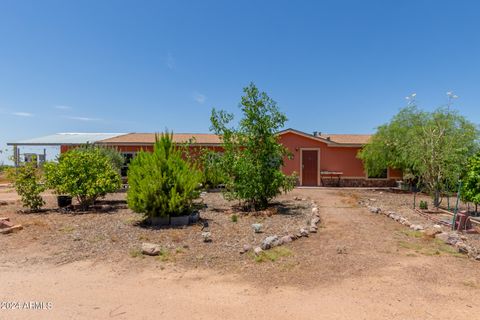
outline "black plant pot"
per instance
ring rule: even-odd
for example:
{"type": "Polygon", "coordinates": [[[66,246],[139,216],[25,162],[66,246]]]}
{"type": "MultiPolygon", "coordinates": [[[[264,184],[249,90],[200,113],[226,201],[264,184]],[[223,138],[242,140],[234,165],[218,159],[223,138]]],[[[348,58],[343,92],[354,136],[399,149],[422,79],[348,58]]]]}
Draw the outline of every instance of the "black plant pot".
{"type": "Polygon", "coordinates": [[[61,195],[59,196],[57,196],[57,201],[59,209],[60,208],[64,208],[72,205],[72,198],[71,196],[61,195]]]}

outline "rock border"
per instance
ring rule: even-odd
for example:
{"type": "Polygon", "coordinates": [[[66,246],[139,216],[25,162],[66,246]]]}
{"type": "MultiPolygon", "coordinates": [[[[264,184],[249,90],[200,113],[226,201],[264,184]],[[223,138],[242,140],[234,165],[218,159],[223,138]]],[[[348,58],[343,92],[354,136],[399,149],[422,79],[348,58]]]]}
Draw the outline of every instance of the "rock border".
{"type": "MultiPolygon", "coordinates": [[[[260,245],[253,248],[253,251],[256,256],[260,255],[262,252],[291,242],[299,239],[303,237],[307,237],[313,233],[317,233],[318,229],[318,225],[321,221],[321,220],[317,204],[313,201],[311,201],[311,217],[308,222],[306,226],[299,229],[298,232],[281,236],[275,234],[266,237],[261,241],[260,245]]],[[[252,250],[252,246],[245,244],[240,251],[240,254],[243,254],[252,250]]]]}
{"type": "Polygon", "coordinates": [[[372,206],[360,200],[358,204],[366,206],[371,213],[378,214],[384,213],[383,214],[401,224],[406,226],[415,231],[423,232],[427,236],[441,240],[442,242],[455,248],[460,253],[465,254],[469,257],[480,262],[480,250],[467,243],[467,237],[455,231],[444,231],[441,225],[435,224],[430,227],[426,227],[420,224],[413,224],[405,217],[393,211],[382,211],[382,208],[372,206]]]}

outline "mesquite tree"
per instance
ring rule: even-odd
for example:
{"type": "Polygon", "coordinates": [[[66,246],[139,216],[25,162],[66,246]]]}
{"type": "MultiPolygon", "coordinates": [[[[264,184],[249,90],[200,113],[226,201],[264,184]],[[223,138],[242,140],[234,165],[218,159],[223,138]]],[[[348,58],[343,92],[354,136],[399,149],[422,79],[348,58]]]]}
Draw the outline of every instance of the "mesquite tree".
{"type": "Polygon", "coordinates": [[[423,111],[412,105],[403,109],[388,123],[379,127],[369,142],[359,153],[359,158],[363,160],[367,171],[374,174],[389,167],[403,170],[404,174],[412,176],[432,195],[435,206],[439,206],[441,201],[441,192],[450,186],[455,185],[462,173],[469,157],[478,149],[477,143],[478,133],[476,126],[455,111],[452,111],[448,108],[439,108],[432,112],[423,111]]]}

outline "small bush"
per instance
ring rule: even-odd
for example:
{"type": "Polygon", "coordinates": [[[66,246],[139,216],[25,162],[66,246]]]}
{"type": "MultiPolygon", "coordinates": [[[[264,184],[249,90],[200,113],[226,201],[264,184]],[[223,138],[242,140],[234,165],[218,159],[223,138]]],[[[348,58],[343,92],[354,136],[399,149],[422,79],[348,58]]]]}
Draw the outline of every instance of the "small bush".
{"type": "Polygon", "coordinates": [[[222,154],[208,149],[202,149],[200,155],[200,165],[202,173],[202,185],[206,188],[215,188],[220,185],[225,183],[227,179],[225,174],[221,166],[222,154]]]}
{"type": "Polygon", "coordinates": [[[231,217],[231,221],[235,223],[238,221],[238,216],[235,214],[234,213],[231,217]]]}
{"type": "Polygon", "coordinates": [[[420,200],[419,208],[422,210],[428,210],[428,204],[427,202],[422,200],[421,202],[420,200]]]}
{"type": "Polygon", "coordinates": [[[89,144],[77,148],[83,150],[97,149],[98,151],[99,152],[109,158],[111,163],[113,166],[115,168],[120,172],[124,164],[124,159],[122,155],[116,148],[110,147],[97,146],[89,144]]]}
{"type": "Polygon", "coordinates": [[[45,174],[48,187],[54,190],[57,194],[68,195],[76,198],[83,210],[87,210],[89,206],[95,202],[95,200],[119,189],[121,185],[121,179],[118,171],[112,163],[110,158],[97,148],[85,148],[81,149],[73,149],[59,156],[58,163],[49,162],[44,165],[45,174]]]}
{"type": "Polygon", "coordinates": [[[40,175],[34,163],[25,163],[25,165],[17,168],[11,168],[8,173],[8,177],[13,181],[13,185],[16,191],[21,198],[22,205],[27,208],[33,211],[38,211],[45,203],[43,199],[40,194],[46,189],[39,181],[40,179],[40,175]]]}
{"type": "Polygon", "coordinates": [[[127,201],[130,208],[136,212],[141,213],[150,218],[156,217],[187,214],[191,211],[193,199],[197,198],[199,194],[198,190],[201,180],[201,172],[197,169],[195,165],[183,159],[181,150],[173,143],[171,134],[166,133],[156,137],[153,153],[145,152],[140,152],[133,160],[130,164],[128,174],[129,189],[127,195],[127,201]]]}

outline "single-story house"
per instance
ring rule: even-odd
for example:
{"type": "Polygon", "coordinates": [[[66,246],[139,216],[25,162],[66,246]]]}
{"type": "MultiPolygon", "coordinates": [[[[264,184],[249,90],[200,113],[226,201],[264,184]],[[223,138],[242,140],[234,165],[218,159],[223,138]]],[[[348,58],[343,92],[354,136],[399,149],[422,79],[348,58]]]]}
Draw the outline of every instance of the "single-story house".
{"type": "MultiPolygon", "coordinates": [[[[283,170],[287,175],[295,172],[298,176],[298,186],[362,186],[377,187],[396,186],[396,181],[402,179],[402,172],[387,167],[381,176],[368,176],[361,160],[356,157],[358,152],[368,141],[371,135],[349,134],[324,134],[317,132],[311,134],[293,129],[287,129],[278,133],[279,140],[294,156],[290,159],[285,159],[283,170]]],[[[125,159],[125,165],[121,174],[126,174],[128,164],[139,150],[152,151],[155,140],[155,133],[127,133],[125,134],[84,134],[80,134],[75,138],[68,134],[59,134],[30,140],[8,143],[13,146],[15,151],[19,146],[46,145],[58,145],[62,154],[71,148],[87,143],[114,147],[122,153],[125,159]]],[[[221,137],[214,134],[181,133],[172,135],[175,143],[189,143],[189,148],[194,152],[202,148],[208,148],[219,152],[223,151],[221,137]]]]}

